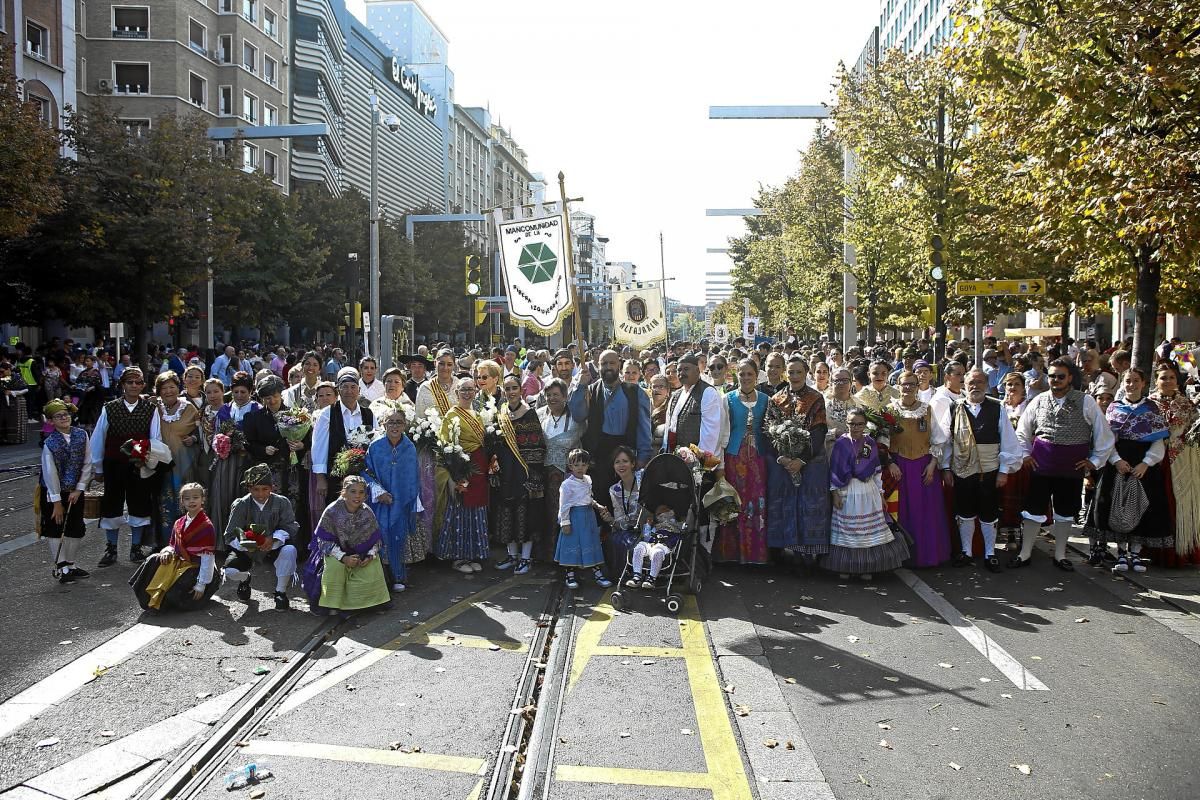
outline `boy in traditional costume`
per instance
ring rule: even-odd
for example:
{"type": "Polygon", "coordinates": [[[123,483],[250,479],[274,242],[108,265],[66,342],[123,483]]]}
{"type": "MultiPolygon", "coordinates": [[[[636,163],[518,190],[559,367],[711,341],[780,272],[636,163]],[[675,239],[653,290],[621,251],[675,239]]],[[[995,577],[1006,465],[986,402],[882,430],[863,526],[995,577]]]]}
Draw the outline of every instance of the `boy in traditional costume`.
{"type": "Polygon", "coordinates": [[[276,610],[287,610],[289,606],[287,591],[296,573],[297,553],[295,546],[288,542],[299,530],[291,504],[287,498],[273,492],[271,470],[267,464],[257,464],[244,471],[244,482],[248,493],[234,501],[224,535],[232,556],[225,563],[224,578],[237,582],[237,598],[248,603],[251,597],[250,579],[256,553],[264,553],[263,562],[273,565],[276,577],[274,596],[276,610]]]}
{"type": "Polygon", "coordinates": [[[88,572],[75,566],[75,560],[85,532],[83,517],[83,494],[93,475],[90,441],[85,431],[71,424],[76,407],[57,398],[46,405],[42,411],[55,428],[43,445],[39,483],[41,495],[41,534],[49,543],[55,574],[62,584],[90,576],[88,572]]]}

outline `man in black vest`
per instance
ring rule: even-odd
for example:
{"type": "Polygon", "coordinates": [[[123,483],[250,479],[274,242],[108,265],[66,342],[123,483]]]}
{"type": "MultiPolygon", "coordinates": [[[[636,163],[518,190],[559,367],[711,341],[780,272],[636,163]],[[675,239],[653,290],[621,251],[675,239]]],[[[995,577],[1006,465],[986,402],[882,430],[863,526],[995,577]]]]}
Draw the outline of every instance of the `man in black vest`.
{"type": "Polygon", "coordinates": [[[595,369],[589,364],[583,365],[571,391],[568,406],[572,419],[577,423],[588,422],[580,443],[592,456],[591,472],[594,498],[607,507],[611,506],[609,490],[616,480],[611,464],[612,454],[616,447],[623,445],[633,448],[638,456],[638,467],[642,468],[652,455],[649,396],[638,387],[622,383],[620,379],[620,359],[616,351],[606,350],[600,354],[600,380],[596,381],[595,369]]]}
{"type": "Polygon", "coordinates": [[[702,380],[698,355],[689,353],[679,359],[677,371],[681,386],[671,395],[666,414],[667,427],[663,442],[663,452],[673,452],[679,447],[685,447],[695,444],[700,450],[717,454],[720,447],[722,395],[712,385],[702,380]]]}
{"type": "Polygon", "coordinates": [[[988,375],[978,368],[967,374],[967,393],[949,407],[949,425],[943,429],[935,425],[932,435],[933,450],[939,451],[944,485],[952,491],[962,550],[953,562],[955,566],[971,566],[974,534],[977,518],[983,538],[985,563],[991,572],[1000,572],[1000,564],[994,552],[999,505],[999,491],[1005,486],[1007,475],[1021,468],[1021,449],[1014,429],[997,398],[988,396],[988,375]]]}
{"type": "Polygon", "coordinates": [[[360,427],[373,428],[373,417],[371,409],[359,403],[359,372],[352,367],[342,367],[337,374],[336,384],[340,401],[316,413],[313,423],[312,450],[312,471],[317,477],[317,497],[312,501],[315,507],[323,508],[340,494],[342,479],[330,475],[337,455],[346,445],[348,433],[360,427]]]}

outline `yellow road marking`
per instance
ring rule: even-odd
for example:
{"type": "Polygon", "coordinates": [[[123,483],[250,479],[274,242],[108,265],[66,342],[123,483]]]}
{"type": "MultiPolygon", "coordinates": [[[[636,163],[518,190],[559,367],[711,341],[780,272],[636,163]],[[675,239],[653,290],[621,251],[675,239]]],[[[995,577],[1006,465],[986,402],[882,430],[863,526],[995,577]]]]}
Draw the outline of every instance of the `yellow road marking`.
{"type": "Polygon", "coordinates": [[[241,751],[253,755],[286,756],[432,770],[446,772],[482,775],[487,763],[484,759],[416,752],[408,753],[397,751],[306,742],[253,740],[241,751]]]}
{"type": "Polygon", "coordinates": [[[431,646],[457,646],[470,648],[489,649],[495,646],[502,650],[514,652],[524,652],[528,650],[528,643],[504,640],[496,640],[461,634],[446,635],[442,634],[432,634],[422,639],[412,641],[411,644],[419,644],[431,646]]]}
{"type": "Polygon", "coordinates": [[[635,656],[647,658],[686,658],[686,649],[679,647],[661,646],[602,645],[594,647],[592,656],[635,656]]]}
{"type": "Polygon", "coordinates": [[[629,655],[684,658],[707,770],[703,773],[564,765],[556,766],[555,777],[561,781],[707,789],[712,792],[713,800],[752,800],[752,794],[716,671],[706,632],[694,596],[686,595],[679,621],[682,647],[600,646],[599,642],[613,617],[609,591],[595,608],[578,633],[569,684],[572,688],[593,656],[629,655]]]}
{"type": "Polygon", "coordinates": [[[277,715],[286,714],[318,695],[377,663],[397,651],[410,645],[431,643],[433,636],[431,632],[492,597],[519,586],[526,585],[547,584],[550,580],[541,578],[512,578],[504,582],[482,590],[450,606],[429,619],[384,644],[369,651],[295,691],[279,707],[277,715]]]}
{"type": "Polygon", "coordinates": [[[738,745],[732,729],[724,695],[721,689],[705,629],[694,596],[686,594],[680,624],[680,629],[688,677],[708,773],[712,780],[713,800],[752,800],[752,795],[738,745]]]}
{"type": "Polygon", "coordinates": [[[555,777],[560,781],[678,788],[713,789],[712,778],[709,773],[685,772],[564,765],[556,766],[555,777]]]}
{"type": "Polygon", "coordinates": [[[467,800],[479,800],[482,793],[484,781],[481,778],[476,784],[471,793],[468,795],[467,800]]]}
{"type": "Polygon", "coordinates": [[[599,646],[599,642],[613,617],[613,609],[610,603],[610,599],[613,592],[609,589],[594,607],[592,613],[577,634],[568,689],[572,689],[580,677],[585,666],[599,646]]]}

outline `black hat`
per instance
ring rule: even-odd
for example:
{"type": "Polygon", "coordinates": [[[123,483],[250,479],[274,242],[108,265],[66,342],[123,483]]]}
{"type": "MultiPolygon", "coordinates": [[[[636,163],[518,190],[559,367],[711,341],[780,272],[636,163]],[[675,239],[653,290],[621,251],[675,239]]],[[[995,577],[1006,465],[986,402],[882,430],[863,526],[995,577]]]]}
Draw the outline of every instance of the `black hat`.
{"type": "Polygon", "coordinates": [[[435,370],[435,361],[428,355],[423,355],[419,353],[405,354],[396,358],[396,363],[406,365],[416,361],[423,363],[427,370],[435,370]]]}

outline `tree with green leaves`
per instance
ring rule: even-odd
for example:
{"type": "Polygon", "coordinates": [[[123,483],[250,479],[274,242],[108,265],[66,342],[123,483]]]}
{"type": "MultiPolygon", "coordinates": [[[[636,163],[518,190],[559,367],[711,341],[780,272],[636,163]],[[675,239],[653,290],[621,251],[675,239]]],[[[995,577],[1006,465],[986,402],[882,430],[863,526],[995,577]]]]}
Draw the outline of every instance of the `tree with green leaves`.
{"type": "Polygon", "coordinates": [[[954,63],[983,130],[1011,144],[1020,159],[1012,165],[1009,198],[1032,207],[1034,222],[1029,234],[1072,266],[1078,283],[1116,281],[1118,289],[1136,293],[1133,365],[1147,368],[1152,365],[1158,312],[1163,305],[1185,312],[1197,309],[1197,263],[1200,252],[1200,175],[1196,154],[1200,149],[1200,45],[1200,27],[1194,3],[1171,0],[1153,3],[1115,3],[1108,0],[1079,0],[1068,4],[1031,0],[982,0],[963,15],[963,34],[954,63]]]}
{"type": "Polygon", "coordinates": [[[56,132],[41,122],[35,105],[23,100],[12,66],[13,49],[9,45],[0,54],[0,248],[8,240],[23,236],[40,218],[57,210],[62,201],[62,192],[55,178],[61,142],[56,132]]]}

